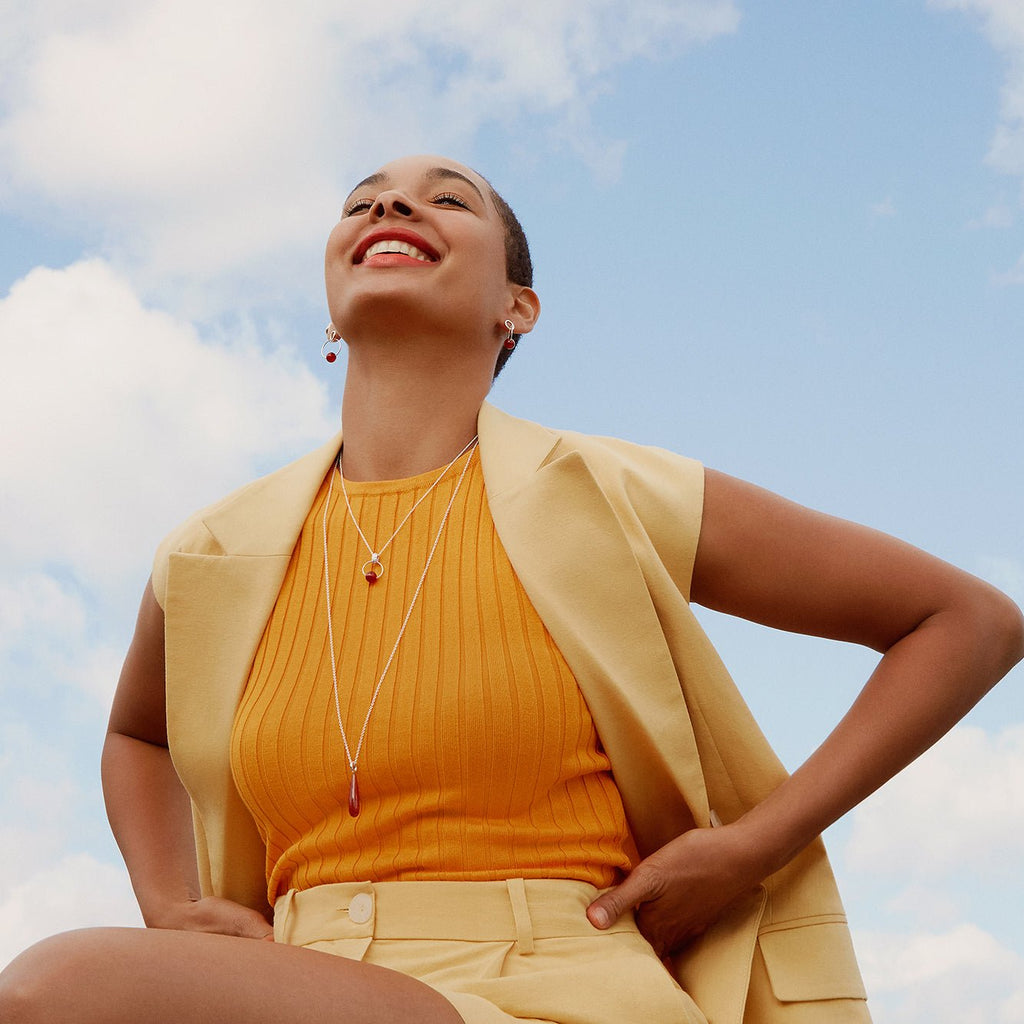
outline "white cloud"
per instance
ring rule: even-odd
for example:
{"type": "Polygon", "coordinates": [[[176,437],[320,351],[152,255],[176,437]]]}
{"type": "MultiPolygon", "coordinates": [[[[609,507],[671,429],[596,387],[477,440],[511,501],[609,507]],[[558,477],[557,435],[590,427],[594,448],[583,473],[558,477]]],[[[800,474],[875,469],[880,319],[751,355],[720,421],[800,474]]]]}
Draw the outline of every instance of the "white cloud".
{"type": "MultiPolygon", "coordinates": [[[[933,5],[940,8],[961,10],[972,14],[980,21],[982,30],[994,49],[1005,57],[1007,63],[1005,76],[1001,90],[999,119],[988,153],[988,161],[997,170],[1021,179],[1020,205],[1024,205],[1024,6],[1017,0],[931,0],[933,5]]],[[[1016,265],[997,276],[997,283],[1005,285],[1024,285],[1024,255],[1016,265]]],[[[1006,218],[1004,213],[999,215],[998,223],[1002,225],[1006,218]]]]}
{"type": "MultiPolygon", "coordinates": [[[[83,592],[44,572],[29,571],[22,574],[9,573],[0,582],[0,687],[8,701],[17,698],[31,701],[29,707],[82,694],[93,701],[97,710],[109,708],[125,651],[99,638],[93,613],[83,592]]],[[[53,716],[59,709],[51,704],[49,710],[53,716]]],[[[7,711],[9,719],[14,710],[8,702],[7,711]]]]}
{"type": "Polygon", "coordinates": [[[934,1024],[939,1021],[963,1024],[1024,1024],[1024,959],[975,926],[965,923],[946,932],[899,935],[859,932],[854,936],[875,1019],[886,1024],[934,1024]]]}
{"type": "MultiPolygon", "coordinates": [[[[124,867],[96,854],[96,850],[111,848],[103,827],[97,763],[88,764],[85,771],[66,741],[54,727],[54,700],[44,699],[45,729],[37,732],[18,715],[18,706],[5,697],[5,713],[0,728],[0,967],[28,945],[52,933],[78,927],[138,924],[140,920],[124,867]]],[[[96,729],[97,749],[100,729],[96,729]]]]}
{"type": "MultiPolygon", "coordinates": [[[[0,339],[5,370],[0,379],[0,435],[7,439],[0,452],[0,566],[9,574],[32,573],[38,565],[57,566],[100,589],[132,578],[139,593],[152,550],[162,533],[190,511],[254,475],[262,460],[277,461],[326,437],[335,427],[323,385],[289,351],[264,351],[244,327],[233,341],[203,339],[192,326],[142,305],[128,284],[103,262],[94,259],[62,270],[37,269],[17,284],[0,304],[0,339]]],[[[57,614],[42,591],[54,585],[35,575],[24,580],[21,616],[57,614]]]]}
{"type": "Polygon", "coordinates": [[[4,902],[16,886],[33,871],[41,870],[63,857],[71,836],[84,837],[86,816],[94,813],[98,799],[98,765],[90,775],[84,775],[51,727],[44,735],[34,730],[12,710],[10,701],[5,700],[5,721],[0,733],[0,903],[4,902]]]}
{"type": "MultiPolygon", "coordinates": [[[[50,935],[75,928],[102,926],[137,926],[143,924],[124,868],[100,861],[86,854],[77,853],[65,856],[43,870],[27,871],[24,859],[20,865],[17,877],[24,878],[0,899],[0,968],[29,945],[50,935]]],[[[31,850],[24,850],[23,855],[30,856],[31,850]]]]}
{"type": "MultiPolygon", "coordinates": [[[[3,87],[7,115],[0,123],[0,157],[17,189],[52,204],[69,216],[104,225],[115,248],[147,263],[150,283],[169,275],[197,276],[241,269],[267,272],[270,254],[276,254],[272,277],[288,275],[281,252],[323,236],[347,182],[385,157],[420,149],[466,149],[480,124],[542,114],[551,118],[587,158],[600,163],[607,148],[591,140],[586,112],[604,77],[626,61],[657,56],[735,30],[739,17],[731,0],[521,0],[512,19],[497,0],[390,0],[384,17],[368,17],[366,6],[349,2],[271,0],[256,5],[239,0],[150,0],[140,4],[94,3],[65,18],[21,15],[12,34],[18,41],[3,87]]],[[[45,0],[40,6],[63,13],[66,0],[45,0]]]]}
{"type": "Polygon", "coordinates": [[[1005,286],[1024,285],[1024,254],[1022,254],[1013,266],[995,275],[994,280],[997,285],[1005,286]]]}
{"type": "Polygon", "coordinates": [[[0,580],[0,655],[21,645],[25,636],[36,631],[55,633],[59,629],[80,633],[85,621],[85,611],[80,600],[58,581],[44,572],[31,572],[15,582],[0,580]]]}
{"type": "Polygon", "coordinates": [[[948,890],[936,885],[928,886],[911,882],[885,903],[885,910],[890,917],[905,922],[912,922],[919,927],[931,929],[949,928],[961,921],[964,915],[964,901],[948,890]]]}
{"type": "Polygon", "coordinates": [[[960,726],[855,811],[845,857],[850,868],[880,876],[911,876],[920,880],[948,876],[962,869],[989,875],[993,879],[1016,875],[1016,868],[1024,859],[1024,726],[1015,725],[992,737],[977,727],[960,726]]]}
{"type": "Polygon", "coordinates": [[[969,221],[967,227],[974,229],[1003,229],[1011,227],[1014,223],[1016,218],[1016,213],[1012,206],[1004,202],[1000,202],[988,207],[980,216],[969,221]]]}
{"type": "Polygon", "coordinates": [[[992,46],[1007,58],[1008,67],[1001,94],[1000,121],[988,156],[994,166],[1010,174],[1024,174],[1024,7],[1016,0],[932,0],[934,6],[965,11],[974,15],[980,20],[982,29],[992,46]]]}

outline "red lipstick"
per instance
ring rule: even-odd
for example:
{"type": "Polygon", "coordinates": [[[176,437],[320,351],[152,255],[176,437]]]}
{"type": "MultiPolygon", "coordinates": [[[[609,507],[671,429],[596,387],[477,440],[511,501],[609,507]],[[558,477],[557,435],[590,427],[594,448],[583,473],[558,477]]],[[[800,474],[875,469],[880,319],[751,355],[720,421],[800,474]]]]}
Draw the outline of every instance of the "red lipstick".
{"type": "Polygon", "coordinates": [[[379,241],[393,240],[407,243],[422,251],[434,262],[440,260],[440,254],[420,235],[407,229],[394,227],[376,229],[361,239],[353,255],[353,263],[357,264],[361,263],[368,248],[379,241]]]}

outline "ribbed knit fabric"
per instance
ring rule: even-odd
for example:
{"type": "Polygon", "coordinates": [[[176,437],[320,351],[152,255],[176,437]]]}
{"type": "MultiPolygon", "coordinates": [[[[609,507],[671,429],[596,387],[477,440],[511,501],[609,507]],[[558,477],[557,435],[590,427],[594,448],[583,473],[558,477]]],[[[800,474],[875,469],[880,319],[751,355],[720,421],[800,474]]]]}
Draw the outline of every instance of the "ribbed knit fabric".
{"type": "MultiPolygon", "coordinates": [[[[475,452],[420,594],[369,721],[358,763],[361,815],[348,815],[349,772],[335,710],[327,635],[322,520],[327,481],[310,511],[258,650],[235,721],[231,753],[235,782],[266,842],[269,901],[288,889],[359,880],[493,880],[511,877],[571,878],[607,887],[629,869],[632,846],[621,801],[584,698],[564,660],[523,590],[496,534],[488,508],[478,456],[475,452]]],[[[375,686],[389,656],[462,467],[461,458],[383,552],[384,575],[370,587],[359,570],[369,556],[349,517],[336,478],[328,523],[334,630],[342,721],[354,756],[375,686]]],[[[347,484],[354,513],[371,543],[383,543],[437,476],[437,471],[406,480],[347,484]]]]}

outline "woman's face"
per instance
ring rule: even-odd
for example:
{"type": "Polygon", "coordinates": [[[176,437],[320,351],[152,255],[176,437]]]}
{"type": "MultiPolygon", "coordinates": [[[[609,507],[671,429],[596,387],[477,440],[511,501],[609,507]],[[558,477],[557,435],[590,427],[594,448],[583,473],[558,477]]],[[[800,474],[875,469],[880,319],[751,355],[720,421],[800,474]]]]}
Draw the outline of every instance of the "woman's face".
{"type": "Polygon", "coordinates": [[[340,221],[331,232],[326,248],[325,273],[330,319],[349,342],[365,331],[443,331],[465,336],[468,331],[489,339],[499,337],[514,300],[515,287],[507,282],[504,226],[492,202],[488,185],[472,170],[453,161],[433,156],[412,156],[389,163],[357,185],[345,203],[340,221]]]}

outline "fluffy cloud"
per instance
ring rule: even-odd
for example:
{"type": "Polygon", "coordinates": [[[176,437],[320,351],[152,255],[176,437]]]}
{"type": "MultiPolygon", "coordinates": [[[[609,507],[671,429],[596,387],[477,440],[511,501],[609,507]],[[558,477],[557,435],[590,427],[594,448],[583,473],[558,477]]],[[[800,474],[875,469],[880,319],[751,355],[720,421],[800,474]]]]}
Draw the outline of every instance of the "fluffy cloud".
{"type": "Polygon", "coordinates": [[[26,871],[22,862],[16,877],[24,879],[0,896],[0,968],[27,946],[52,934],[81,927],[142,925],[142,921],[126,873],[122,867],[99,861],[88,854],[72,854],[61,858],[41,871],[26,871]]]}
{"type": "MultiPolygon", "coordinates": [[[[9,666],[2,665],[4,713],[0,729],[0,967],[29,944],[57,931],[106,924],[133,925],[140,921],[125,870],[117,859],[104,822],[98,766],[103,710],[90,699],[72,725],[67,722],[67,707],[74,702],[74,694],[55,686],[22,699],[10,680],[9,666]]],[[[68,595],[44,579],[27,580],[24,588],[26,612],[18,627],[30,630],[32,619],[43,619],[37,601],[53,598],[57,612],[70,610],[68,595]]],[[[2,612],[12,607],[4,594],[2,612]]]]}
{"type": "Polygon", "coordinates": [[[1024,726],[1016,725],[992,737],[978,727],[958,727],[855,812],[846,857],[849,868],[874,875],[906,876],[921,879],[945,877],[966,869],[995,878],[1016,876],[1017,867],[1024,859],[1024,726]]]}
{"type": "Polygon", "coordinates": [[[1016,0],[933,0],[934,5],[941,8],[963,10],[979,18],[986,36],[994,47],[1006,57],[1009,65],[1001,96],[1000,123],[995,134],[989,156],[994,166],[1008,173],[1024,175],[1024,7],[1016,0]]]}
{"type": "MultiPolygon", "coordinates": [[[[39,570],[19,573],[8,572],[0,582],[0,692],[6,697],[8,718],[14,714],[10,701],[17,698],[29,701],[29,707],[46,705],[52,722],[59,709],[49,702],[71,700],[70,714],[81,713],[81,706],[75,697],[84,697],[98,711],[109,707],[120,669],[131,624],[130,614],[125,610],[117,632],[121,642],[115,644],[103,636],[104,631],[96,620],[96,613],[84,589],[39,570]]],[[[136,590],[141,592],[141,582],[136,579],[136,590]]],[[[144,577],[140,566],[139,577],[144,577]]]]}
{"type": "MultiPolygon", "coordinates": [[[[979,20],[984,34],[994,48],[1007,59],[1006,74],[1001,91],[999,120],[988,153],[989,163],[999,171],[1022,179],[1019,205],[1024,206],[1024,6],[1017,0],[931,0],[935,7],[966,11],[979,20]]],[[[1024,285],[1024,255],[1016,264],[996,277],[997,283],[1005,285],[1024,285]]],[[[1005,210],[997,214],[990,210],[982,222],[998,215],[1000,224],[1005,222],[1005,210]]]]}
{"type": "Polygon", "coordinates": [[[876,1019],[891,1024],[933,1024],[937,1021],[956,1021],[965,1024],[1024,1024],[1024,959],[1001,945],[995,938],[973,925],[965,924],[946,932],[899,935],[859,933],[854,937],[876,1019]]]}
{"type": "MultiPolygon", "coordinates": [[[[481,123],[549,114],[562,135],[598,162],[607,148],[588,142],[587,105],[610,70],[633,58],[650,57],[733,30],[739,19],[731,0],[523,0],[510,20],[506,6],[490,0],[391,0],[383,17],[367,17],[365,7],[349,2],[271,0],[256,5],[239,0],[152,0],[139,4],[93,2],[69,11],[67,0],[43,0],[14,19],[1,98],[7,114],[0,123],[0,159],[21,193],[35,195],[72,217],[104,224],[114,248],[146,263],[150,280],[246,269],[270,279],[271,257],[320,237],[351,177],[399,150],[466,148],[481,123]]],[[[273,277],[286,275],[287,260],[272,263],[273,277]]]]}
{"type": "MultiPolygon", "coordinates": [[[[323,385],[287,350],[266,351],[243,326],[233,339],[202,337],[194,327],[141,303],[129,285],[103,261],[93,260],[61,270],[37,269],[17,284],[0,304],[0,335],[5,371],[0,380],[0,432],[8,441],[0,452],[0,567],[12,576],[48,565],[99,588],[140,576],[160,535],[187,512],[325,436],[335,427],[323,385]]],[[[37,575],[27,579],[20,608],[5,628],[27,617],[56,614],[57,603],[70,601],[73,591],[45,594],[56,585],[37,575]]]]}

